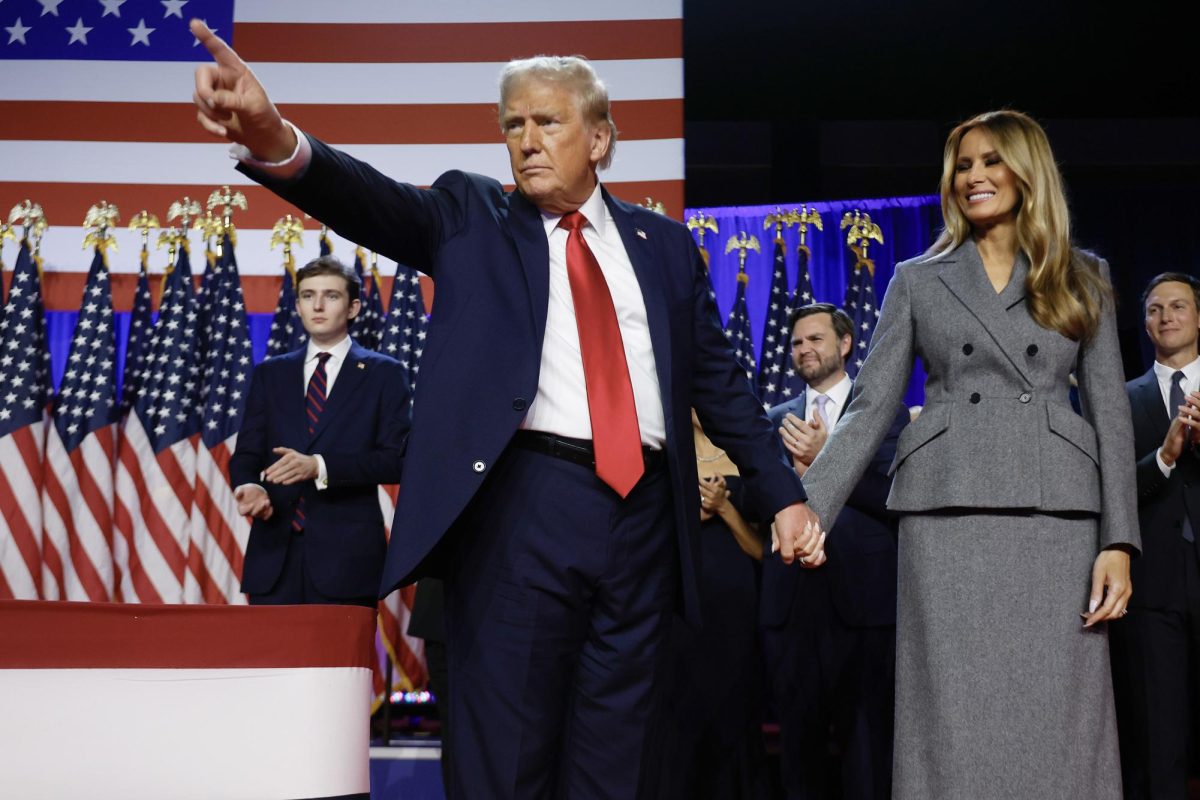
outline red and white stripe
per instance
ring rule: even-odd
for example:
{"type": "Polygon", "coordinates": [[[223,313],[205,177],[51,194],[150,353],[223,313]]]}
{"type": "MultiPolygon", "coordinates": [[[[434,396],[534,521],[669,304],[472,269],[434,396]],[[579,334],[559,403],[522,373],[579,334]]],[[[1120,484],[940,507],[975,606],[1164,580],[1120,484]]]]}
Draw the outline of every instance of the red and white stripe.
{"type": "Polygon", "coordinates": [[[41,497],[44,471],[45,429],[49,426],[44,422],[21,428],[6,436],[0,437],[0,599],[39,599],[42,591],[42,510],[41,497]]]}
{"type": "Polygon", "coordinates": [[[112,538],[113,476],[116,428],[115,423],[96,430],[87,436],[73,452],[67,453],[56,426],[48,426],[42,509],[44,534],[43,547],[43,599],[81,600],[103,602],[112,600],[115,583],[112,538]]]}
{"type": "Polygon", "coordinates": [[[237,512],[237,503],[228,479],[228,463],[236,445],[236,434],[210,450],[201,440],[196,447],[196,478],[191,520],[188,559],[189,569],[199,584],[205,603],[246,604],[246,598],[240,589],[243,559],[250,528],[247,518],[237,512]]]}

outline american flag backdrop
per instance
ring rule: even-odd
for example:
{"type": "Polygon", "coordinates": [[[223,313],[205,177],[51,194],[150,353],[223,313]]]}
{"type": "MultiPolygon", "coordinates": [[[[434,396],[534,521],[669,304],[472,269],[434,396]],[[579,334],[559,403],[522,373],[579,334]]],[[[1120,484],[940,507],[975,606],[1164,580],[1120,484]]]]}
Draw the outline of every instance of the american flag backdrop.
{"type": "Polygon", "coordinates": [[[766,315],[764,321],[758,377],[758,396],[766,410],[791,398],[790,377],[793,373],[790,342],[791,333],[786,322],[793,308],[788,285],[785,242],[781,235],[776,237],[774,243],[770,293],[766,315]]]}
{"type": "Polygon", "coordinates": [[[757,372],[756,368],[755,351],[746,297],[746,286],[750,280],[748,274],[743,270],[738,273],[735,300],[728,316],[724,330],[735,351],[739,363],[745,368],[748,379],[753,383],[757,372]]]}
{"type": "MultiPolygon", "coordinates": [[[[89,257],[79,247],[85,210],[102,199],[118,206],[125,220],[144,208],[160,216],[182,196],[205,198],[222,183],[244,192],[248,208],[235,214],[238,281],[214,281],[213,268],[197,257],[204,292],[193,295],[186,250],[165,277],[166,257],[151,254],[147,279],[139,288],[138,233],[115,229],[119,250],[108,252],[109,291],[118,317],[137,304],[123,377],[132,381],[125,418],[114,425],[111,540],[111,594],[127,602],[241,602],[235,587],[246,530],[230,509],[223,468],[236,428],[229,426],[248,350],[239,320],[274,311],[281,298],[279,255],[270,251],[271,226],[286,214],[300,212],[233,170],[227,147],[199,129],[190,101],[195,63],[208,58],[186,29],[188,18],[201,17],[249,61],[288,120],[399,178],[427,186],[445,169],[466,169],[512,182],[496,119],[496,76],[507,59],[549,52],[586,54],[609,85],[621,142],[613,167],[601,176],[614,195],[636,202],[648,196],[663,202],[674,217],[683,213],[682,0],[613,0],[602,5],[535,0],[515,4],[476,0],[448,3],[397,3],[380,0],[3,0],[0,4],[0,212],[28,197],[41,204],[51,225],[42,242],[43,278],[27,252],[3,281],[11,287],[0,342],[0,596],[36,597],[52,587],[44,582],[43,539],[70,549],[82,528],[49,531],[42,519],[48,423],[42,421],[50,391],[40,307],[83,314],[89,257]],[[147,302],[161,292],[153,339],[139,338],[148,323],[147,302]]],[[[416,365],[431,288],[405,269],[394,287],[389,263],[372,281],[385,320],[380,348],[416,365]]],[[[396,685],[407,687],[423,681],[418,642],[403,637],[410,595],[381,604],[384,648],[400,667],[396,685]]],[[[305,235],[308,253],[317,251],[316,220],[305,235]]],[[[355,244],[330,235],[339,253],[354,253],[355,244]]],[[[394,491],[381,490],[381,505],[390,516],[394,491]]],[[[98,543],[74,548],[95,556],[98,543]]]]}
{"type": "Polygon", "coordinates": [[[847,289],[844,309],[854,322],[854,350],[846,361],[846,371],[853,380],[865,359],[879,313],[874,286],[874,266],[860,260],[851,266],[851,273],[847,289]]]}

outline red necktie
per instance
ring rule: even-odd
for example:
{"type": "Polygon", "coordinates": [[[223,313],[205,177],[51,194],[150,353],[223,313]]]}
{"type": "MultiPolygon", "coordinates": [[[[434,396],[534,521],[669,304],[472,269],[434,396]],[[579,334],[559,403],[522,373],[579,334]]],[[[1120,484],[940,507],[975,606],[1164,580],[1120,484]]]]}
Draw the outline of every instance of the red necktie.
{"type": "MultiPolygon", "coordinates": [[[[328,352],[318,352],[317,356],[318,362],[313,374],[308,383],[306,394],[306,417],[308,433],[311,437],[325,405],[327,390],[327,379],[326,364],[332,354],[328,352]]],[[[292,528],[296,531],[303,530],[305,522],[304,499],[302,494],[296,506],[292,522],[292,528]]]]}
{"type": "Polygon", "coordinates": [[[644,474],[644,463],[633,391],[614,304],[600,266],[583,238],[582,229],[588,220],[576,210],[565,215],[558,224],[569,232],[566,250],[567,269],[578,329],[592,431],[597,476],[625,498],[644,474]]]}

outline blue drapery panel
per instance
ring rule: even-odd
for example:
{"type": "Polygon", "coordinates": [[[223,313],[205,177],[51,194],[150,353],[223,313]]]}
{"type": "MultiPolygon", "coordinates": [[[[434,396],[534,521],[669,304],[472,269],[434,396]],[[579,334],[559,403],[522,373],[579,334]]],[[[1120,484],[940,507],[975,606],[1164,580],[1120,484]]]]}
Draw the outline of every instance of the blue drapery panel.
{"type": "MultiPolygon", "coordinates": [[[[877,297],[882,299],[896,263],[925,252],[943,224],[937,195],[923,196],[807,203],[807,207],[821,213],[824,231],[817,231],[811,224],[805,240],[813,255],[809,265],[815,300],[842,306],[854,258],[846,245],[846,233],[839,227],[844,214],[856,210],[867,214],[881,227],[884,245],[872,242],[867,255],[877,265],[874,278],[877,297]]],[[[685,209],[685,219],[695,215],[712,216],[717,222],[719,234],[707,233],[704,242],[710,258],[710,272],[723,321],[734,302],[738,264],[737,252],[725,253],[726,242],[741,231],[758,236],[761,252],[748,251],[746,270],[750,279],[746,294],[757,357],[762,345],[760,340],[770,292],[774,229],[764,229],[764,218],[780,209],[786,211],[801,207],[801,202],[775,205],[693,208],[685,209]]],[[[799,238],[797,227],[784,229],[783,236],[787,246],[787,267],[789,292],[795,287],[799,238]]],[[[923,403],[924,370],[917,364],[904,402],[911,406],[923,403]]]]}

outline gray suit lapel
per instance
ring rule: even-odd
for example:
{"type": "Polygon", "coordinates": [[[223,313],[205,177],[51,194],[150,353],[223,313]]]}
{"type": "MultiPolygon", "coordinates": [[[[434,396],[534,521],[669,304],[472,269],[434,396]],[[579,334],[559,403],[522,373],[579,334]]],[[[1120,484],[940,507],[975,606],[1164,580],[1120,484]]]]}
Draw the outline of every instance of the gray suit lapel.
{"type": "Polygon", "coordinates": [[[1023,349],[1016,329],[1006,310],[1024,297],[1024,281],[1029,267],[1023,256],[1017,259],[1009,285],[998,295],[989,281],[981,258],[973,242],[967,241],[945,260],[939,272],[939,277],[951,292],[979,322],[999,347],[1020,377],[1031,384],[1020,357],[1023,349]]]}

